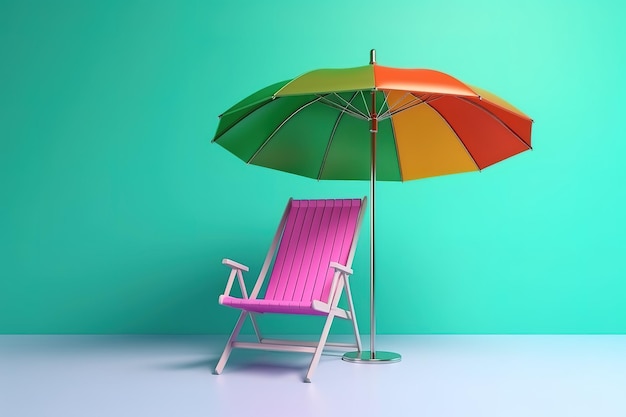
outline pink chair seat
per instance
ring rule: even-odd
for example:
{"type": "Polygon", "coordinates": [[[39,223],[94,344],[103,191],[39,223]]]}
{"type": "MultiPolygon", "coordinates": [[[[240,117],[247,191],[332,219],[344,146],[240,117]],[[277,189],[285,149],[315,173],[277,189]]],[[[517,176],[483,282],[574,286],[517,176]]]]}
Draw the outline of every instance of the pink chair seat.
{"type": "Polygon", "coordinates": [[[261,313],[305,314],[306,315],[327,315],[328,313],[315,310],[312,305],[312,301],[291,301],[277,300],[255,299],[245,299],[229,296],[224,296],[220,298],[220,304],[252,312],[261,313]]]}

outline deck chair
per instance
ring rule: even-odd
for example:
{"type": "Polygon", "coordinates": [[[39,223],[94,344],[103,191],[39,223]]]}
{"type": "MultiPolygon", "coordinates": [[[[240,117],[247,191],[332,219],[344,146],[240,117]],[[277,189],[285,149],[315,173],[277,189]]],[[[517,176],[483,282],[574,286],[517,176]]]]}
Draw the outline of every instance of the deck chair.
{"type": "Polygon", "coordinates": [[[231,268],[224,294],[219,296],[219,304],[239,309],[241,313],[215,369],[215,374],[220,374],[226,364],[233,348],[239,348],[314,353],[304,381],[310,382],[324,348],[355,348],[361,352],[361,342],[350,290],[349,277],[353,272],[351,268],[366,203],[366,196],[362,199],[312,200],[289,200],[267,256],[252,291],[249,296],[242,273],[249,271],[249,267],[225,258],[222,263],[231,268]],[[263,313],[327,316],[320,339],[313,342],[262,338],[255,315],[263,313]],[[334,317],[352,321],[356,343],[326,343],[334,317]],[[253,343],[237,341],[237,337],[245,320],[249,315],[258,341],[253,343]],[[236,276],[242,293],[240,298],[230,295],[236,276]],[[339,308],[339,302],[345,288],[348,308],[339,308]],[[268,283],[263,285],[271,266],[268,283]]]}

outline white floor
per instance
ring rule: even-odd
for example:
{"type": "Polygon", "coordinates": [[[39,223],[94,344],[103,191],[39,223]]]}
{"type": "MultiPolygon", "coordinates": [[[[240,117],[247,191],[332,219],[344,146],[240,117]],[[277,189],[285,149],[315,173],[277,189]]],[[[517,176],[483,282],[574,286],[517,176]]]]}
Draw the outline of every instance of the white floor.
{"type": "Polygon", "coordinates": [[[306,354],[235,350],[222,375],[212,375],[213,370],[227,336],[6,336],[0,336],[0,417],[89,416],[296,416],[436,416],[571,417],[626,417],[626,336],[377,336],[377,349],[395,351],[404,355],[401,363],[386,365],[347,364],[336,354],[324,355],[310,385],[302,382],[311,355],[306,354]]]}

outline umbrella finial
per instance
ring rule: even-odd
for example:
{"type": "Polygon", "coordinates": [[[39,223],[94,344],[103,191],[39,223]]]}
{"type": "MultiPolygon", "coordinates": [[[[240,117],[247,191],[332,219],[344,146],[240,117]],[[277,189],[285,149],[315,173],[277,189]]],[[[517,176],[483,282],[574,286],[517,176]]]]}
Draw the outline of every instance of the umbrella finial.
{"type": "Polygon", "coordinates": [[[376,51],[375,49],[371,49],[370,54],[370,64],[375,64],[376,62],[376,51]]]}

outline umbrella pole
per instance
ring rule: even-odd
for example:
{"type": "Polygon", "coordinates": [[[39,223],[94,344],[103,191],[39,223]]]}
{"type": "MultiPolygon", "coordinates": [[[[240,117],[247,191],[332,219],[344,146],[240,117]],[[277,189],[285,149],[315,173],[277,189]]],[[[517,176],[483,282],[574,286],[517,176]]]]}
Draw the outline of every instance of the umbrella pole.
{"type": "MultiPolygon", "coordinates": [[[[371,154],[370,177],[370,194],[371,198],[370,211],[370,351],[347,352],[342,359],[349,362],[368,363],[393,363],[401,360],[401,355],[393,352],[380,351],[376,351],[375,346],[376,325],[375,318],[375,194],[376,172],[376,139],[378,128],[378,122],[376,104],[376,92],[374,89],[371,93],[372,106],[371,113],[371,154]]],[[[375,50],[371,50],[370,65],[375,64],[375,50]]]]}
{"type": "Polygon", "coordinates": [[[371,198],[370,219],[370,309],[370,359],[373,360],[376,358],[375,342],[376,329],[375,312],[375,196],[376,174],[376,146],[377,124],[375,101],[375,93],[373,90],[372,95],[372,102],[371,137],[371,155],[370,178],[370,194],[371,198]]]}

